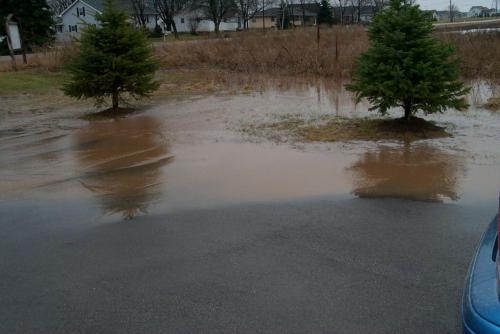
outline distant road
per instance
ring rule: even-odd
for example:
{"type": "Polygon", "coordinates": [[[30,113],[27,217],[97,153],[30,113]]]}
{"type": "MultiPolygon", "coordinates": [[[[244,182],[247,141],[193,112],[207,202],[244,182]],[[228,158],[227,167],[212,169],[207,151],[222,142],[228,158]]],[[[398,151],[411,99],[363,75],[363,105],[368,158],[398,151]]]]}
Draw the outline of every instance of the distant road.
{"type": "Polygon", "coordinates": [[[454,22],[440,23],[434,23],[434,26],[438,29],[447,29],[451,28],[455,29],[463,27],[472,28],[480,27],[483,28],[487,28],[500,27],[500,18],[496,19],[481,20],[471,21],[454,22]]]}

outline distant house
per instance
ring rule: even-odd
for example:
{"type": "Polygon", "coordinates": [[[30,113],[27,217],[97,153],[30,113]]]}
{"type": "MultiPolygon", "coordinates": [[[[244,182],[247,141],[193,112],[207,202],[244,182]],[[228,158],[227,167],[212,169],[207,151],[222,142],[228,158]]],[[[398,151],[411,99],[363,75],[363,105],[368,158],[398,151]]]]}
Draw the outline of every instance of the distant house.
{"type": "MultiPolygon", "coordinates": [[[[215,31],[215,24],[207,15],[204,9],[200,8],[201,9],[187,9],[174,17],[174,20],[177,32],[211,32],[215,31]]],[[[235,31],[242,26],[239,18],[235,15],[228,15],[230,16],[222,21],[219,26],[220,31],[235,31]]],[[[172,30],[168,24],[164,24],[162,20],[160,26],[166,31],[172,30]]]]}
{"type": "MultiPolygon", "coordinates": [[[[105,0],[75,0],[72,4],[59,14],[56,18],[56,39],[59,41],[66,41],[80,37],[82,30],[88,25],[94,25],[98,24],[95,15],[98,13],[102,13],[105,4],[105,0]]],[[[144,12],[144,16],[146,20],[146,27],[153,30],[157,24],[158,26],[159,17],[158,13],[154,10],[153,2],[151,1],[144,12]]],[[[115,2],[119,8],[129,13],[135,21],[130,0],[119,0],[115,2]]]]}
{"type": "Polygon", "coordinates": [[[437,17],[438,15],[438,20],[449,20],[450,13],[449,10],[439,10],[441,11],[436,11],[437,17]]]}
{"type": "Polygon", "coordinates": [[[425,10],[423,11],[432,21],[436,21],[440,19],[440,18],[437,11],[435,10],[425,10]]]}
{"type": "MultiPolygon", "coordinates": [[[[105,4],[105,0],[75,0],[73,3],[56,17],[56,39],[59,41],[67,41],[75,38],[79,38],[82,30],[87,24],[94,25],[98,24],[94,16],[98,13],[102,13],[105,4]]],[[[215,26],[212,20],[208,18],[202,9],[191,9],[178,14],[174,18],[178,32],[204,31],[209,32],[215,30],[215,26]]],[[[161,27],[164,31],[171,31],[171,25],[164,23],[159,14],[154,7],[154,0],[149,0],[146,4],[146,8],[144,12],[144,16],[146,23],[146,28],[152,30],[157,26],[161,27]]],[[[234,16],[224,20],[219,27],[221,31],[233,31],[237,30],[240,24],[238,17],[234,16]]],[[[137,25],[138,21],[134,16],[134,12],[131,4],[131,0],[115,0],[115,2],[120,9],[130,14],[131,18],[137,25]]]]}
{"type": "Polygon", "coordinates": [[[467,17],[481,17],[490,16],[490,9],[486,8],[488,7],[480,6],[472,6],[469,11],[467,15],[467,17]]]}
{"type": "Polygon", "coordinates": [[[489,11],[487,16],[493,17],[498,16],[500,16],[500,11],[498,11],[494,8],[491,8],[489,11]]]}
{"type": "Polygon", "coordinates": [[[351,6],[341,7],[337,6],[333,7],[334,16],[335,20],[344,24],[355,24],[359,23],[366,24],[372,22],[374,16],[377,12],[377,7],[369,5],[371,6],[362,6],[360,9],[360,13],[358,13],[359,9],[357,6],[351,6]]]}
{"type": "MultiPolygon", "coordinates": [[[[262,11],[257,12],[249,22],[249,28],[263,28],[263,26],[266,28],[277,28],[280,21],[280,19],[283,15],[283,9],[279,7],[265,9],[262,13],[262,11]]],[[[307,25],[311,26],[316,24],[317,13],[310,11],[312,10],[304,9],[304,12],[300,6],[300,5],[287,6],[288,15],[290,24],[292,24],[296,26],[307,25]]]]}

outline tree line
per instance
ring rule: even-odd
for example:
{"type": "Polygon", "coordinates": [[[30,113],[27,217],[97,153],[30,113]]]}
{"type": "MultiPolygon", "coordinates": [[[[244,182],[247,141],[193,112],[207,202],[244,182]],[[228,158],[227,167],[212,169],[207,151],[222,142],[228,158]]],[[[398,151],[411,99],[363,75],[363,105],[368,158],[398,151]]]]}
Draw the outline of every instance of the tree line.
{"type": "MultiPolygon", "coordinates": [[[[161,19],[171,30],[177,39],[178,35],[178,28],[174,19],[178,15],[187,11],[198,12],[198,16],[191,17],[193,28],[195,30],[200,19],[207,18],[214,22],[215,33],[219,33],[220,24],[229,18],[236,16],[241,20],[241,28],[246,31],[249,27],[249,22],[264,11],[272,7],[280,7],[283,12],[283,20],[288,16],[302,16],[302,22],[306,22],[306,14],[311,5],[316,5],[319,23],[333,23],[333,7],[337,8],[338,16],[336,20],[338,24],[353,23],[360,23],[363,8],[369,6],[374,14],[379,11],[387,4],[387,0],[330,0],[295,0],[254,0],[122,0],[121,3],[128,3],[137,24],[144,27],[147,25],[147,13],[149,8],[156,11],[161,19]],[[344,20],[348,10],[350,12],[351,22],[344,20]],[[298,9],[299,13],[294,13],[294,9],[298,9]]],[[[50,0],[54,13],[60,13],[75,0],[50,0]]]]}

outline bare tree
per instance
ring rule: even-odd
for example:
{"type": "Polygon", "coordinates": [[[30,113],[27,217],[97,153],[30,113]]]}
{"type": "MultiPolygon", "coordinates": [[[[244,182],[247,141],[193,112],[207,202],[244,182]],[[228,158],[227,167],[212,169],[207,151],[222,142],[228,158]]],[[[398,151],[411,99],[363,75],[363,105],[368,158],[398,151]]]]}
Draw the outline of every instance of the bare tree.
{"type": "Polygon", "coordinates": [[[457,5],[453,4],[450,0],[450,4],[447,9],[448,9],[449,13],[449,18],[450,22],[454,22],[456,18],[458,13],[459,13],[459,9],[457,5]]]}
{"type": "Polygon", "coordinates": [[[205,0],[204,5],[206,13],[214,23],[215,29],[215,34],[220,35],[220,23],[227,18],[233,13],[236,12],[237,8],[236,4],[234,0],[205,0]]]}
{"type": "Polygon", "coordinates": [[[306,5],[310,3],[310,0],[299,0],[300,7],[301,7],[302,20],[302,24],[303,28],[305,26],[306,18],[306,5]]]}
{"type": "Polygon", "coordinates": [[[201,19],[198,17],[197,16],[189,18],[188,24],[189,22],[190,33],[193,35],[197,35],[197,33],[199,25],[201,19]]]}
{"type": "Polygon", "coordinates": [[[236,3],[237,11],[239,15],[243,22],[243,28],[244,30],[248,29],[248,21],[263,7],[259,7],[259,0],[237,0],[236,3]]]}
{"type": "Polygon", "coordinates": [[[348,7],[349,0],[337,0],[336,3],[337,8],[338,6],[338,10],[340,17],[340,23],[341,25],[345,23],[344,17],[346,10],[348,7]]]}
{"type": "Polygon", "coordinates": [[[351,0],[351,4],[353,11],[353,21],[358,24],[362,23],[362,17],[363,8],[366,6],[371,5],[371,1],[369,0],[351,0]],[[354,19],[355,16],[355,20],[354,19]]]}
{"type": "Polygon", "coordinates": [[[136,23],[142,27],[146,27],[147,21],[147,16],[146,11],[148,3],[148,1],[146,0],[130,0],[136,23]]]}
{"type": "Polygon", "coordinates": [[[372,4],[374,8],[373,9],[374,14],[375,14],[381,11],[387,3],[387,1],[385,0],[373,0],[372,4]]]}
{"type": "Polygon", "coordinates": [[[192,1],[186,0],[155,0],[155,7],[158,12],[160,17],[165,24],[169,24],[172,28],[175,38],[178,38],[178,33],[174,18],[178,14],[188,8],[192,1]]]}
{"type": "Polygon", "coordinates": [[[262,11],[266,7],[272,5],[273,1],[274,0],[237,0],[235,5],[238,14],[243,22],[243,30],[247,30],[249,26],[249,21],[255,17],[257,13],[262,11]]]}
{"type": "Polygon", "coordinates": [[[75,0],[53,0],[48,2],[49,5],[55,14],[59,14],[62,12],[72,4],[75,0]]]}

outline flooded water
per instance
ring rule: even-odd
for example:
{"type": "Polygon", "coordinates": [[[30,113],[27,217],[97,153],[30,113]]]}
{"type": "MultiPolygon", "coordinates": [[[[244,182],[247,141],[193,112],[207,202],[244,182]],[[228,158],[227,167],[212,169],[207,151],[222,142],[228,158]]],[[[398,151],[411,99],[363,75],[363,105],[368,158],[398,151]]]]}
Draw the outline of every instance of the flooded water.
{"type": "MultiPolygon", "coordinates": [[[[484,83],[476,83],[470,98],[471,108],[465,112],[449,111],[444,114],[426,117],[446,127],[453,134],[452,138],[402,142],[395,141],[324,143],[303,144],[295,143],[276,144],[261,138],[248,137],[239,130],[242,122],[261,122],[279,115],[296,114],[311,116],[330,114],[348,117],[368,116],[367,104],[356,105],[341,83],[316,80],[299,82],[269,82],[244,94],[223,94],[162,102],[120,118],[86,120],[83,116],[89,110],[30,110],[2,112],[0,127],[0,198],[3,203],[11,202],[44,201],[51,203],[70,199],[89,210],[89,216],[131,218],[135,216],[189,208],[221,206],[237,203],[274,201],[332,195],[355,198],[391,197],[422,201],[461,203],[483,202],[494,208],[500,183],[500,113],[490,112],[477,107],[493,94],[493,89],[484,83]]],[[[396,110],[391,116],[399,116],[396,110]]]]}

